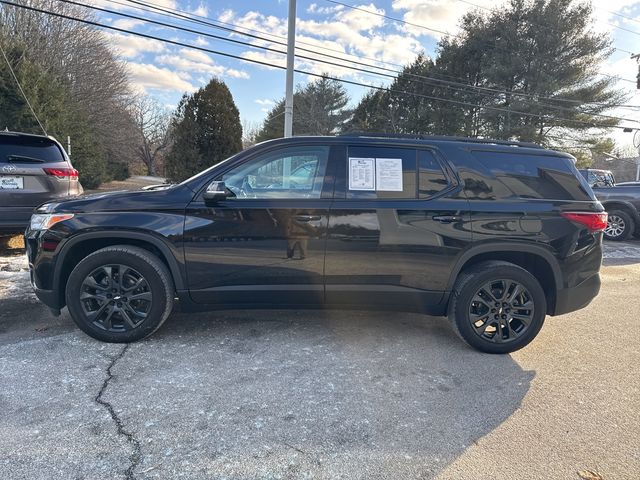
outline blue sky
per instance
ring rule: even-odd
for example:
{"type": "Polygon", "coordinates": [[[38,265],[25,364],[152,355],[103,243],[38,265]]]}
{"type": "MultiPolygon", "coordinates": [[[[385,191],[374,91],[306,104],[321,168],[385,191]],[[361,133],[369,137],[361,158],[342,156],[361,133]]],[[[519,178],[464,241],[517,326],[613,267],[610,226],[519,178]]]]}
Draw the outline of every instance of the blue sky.
{"type": "MultiPolygon", "coordinates": [[[[124,34],[109,32],[110,40],[127,63],[134,87],[150,95],[169,107],[174,107],[184,92],[191,92],[207,83],[212,75],[222,79],[230,88],[243,120],[257,125],[274,102],[284,95],[284,71],[124,34]]],[[[396,69],[410,61],[422,50],[431,56],[442,33],[397,22],[322,0],[297,0],[297,41],[299,46],[323,51],[341,58],[362,61],[396,69]]],[[[245,0],[206,2],[179,0],[140,0],[160,7],[182,11],[203,20],[208,19],[234,29],[252,33],[270,40],[250,38],[202,25],[139,10],[125,0],[94,0],[94,5],[175,24],[204,32],[283,50],[278,43],[286,41],[288,0],[245,0]]],[[[617,49],[601,72],[635,80],[637,65],[624,50],[640,52],[640,2],[629,0],[594,0],[596,28],[609,31],[617,49]]],[[[460,17],[474,7],[470,3],[484,7],[494,7],[504,3],[487,0],[377,0],[370,2],[342,0],[348,4],[455,35],[460,17]]],[[[108,13],[99,13],[100,20],[120,27],[265,62],[271,65],[285,65],[285,56],[211,38],[147,24],[108,13]]],[[[390,79],[300,59],[297,68],[316,73],[328,72],[334,76],[369,84],[379,85],[388,83],[390,79]]],[[[635,83],[622,80],[618,84],[631,94],[630,104],[640,105],[640,96],[635,89],[635,83]]],[[[354,103],[367,91],[365,87],[347,86],[354,103]]],[[[617,115],[640,120],[640,110],[616,110],[617,115]]],[[[615,138],[620,144],[630,143],[630,134],[615,133],[615,138]]],[[[305,74],[296,74],[295,82],[300,85],[312,79],[305,74]]],[[[314,55],[299,50],[300,55],[314,55]]]]}

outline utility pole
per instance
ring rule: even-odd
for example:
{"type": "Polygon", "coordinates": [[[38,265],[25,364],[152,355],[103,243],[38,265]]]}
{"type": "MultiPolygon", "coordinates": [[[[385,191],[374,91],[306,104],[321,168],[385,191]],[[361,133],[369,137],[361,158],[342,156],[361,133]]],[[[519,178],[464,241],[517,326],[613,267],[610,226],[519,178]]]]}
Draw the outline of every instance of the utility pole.
{"type": "Polygon", "coordinates": [[[71,156],[71,137],[69,136],[67,136],[67,154],[70,158],[71,156]]]}
{"type": "Polygon", "coordinates": [[[294,74],[295,52],[295,34],[296,12],[296,0],[289,0],[288,24],[287,45],[286,83],[284,118],[284,137],[291,137],[293,134],[293,86],[294,74]]]}

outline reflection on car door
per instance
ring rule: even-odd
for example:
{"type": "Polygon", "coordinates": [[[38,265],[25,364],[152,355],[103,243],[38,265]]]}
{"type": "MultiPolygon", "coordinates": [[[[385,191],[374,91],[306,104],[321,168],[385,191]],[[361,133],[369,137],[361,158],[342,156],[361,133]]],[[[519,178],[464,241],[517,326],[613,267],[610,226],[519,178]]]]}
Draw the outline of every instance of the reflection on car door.
{"type": "Polygon", "coordinates": [[[425,149],[354,146],[344,150],[336,167],[336,191],[329,221],[325,269],[327,301],[332,303],[393,308],[421,311],[425,305],[436,305],[442,299],[455,259],[471,240],[468,203],[460,191],[460,187],[439,161],[435,152],[425,149]],[[363,179],[362,171],[351,170],[349,164],[357,159],[367,161],[377,169],[373,175],[376,185],[368,190],[350,190],[349,175],[358,175],[363,179]],[[388,181],[398,177],[392,170],[401,164],[402,188],[389,191],[377,189],[386,175],[388,181]],[[389,169],[387,173],[378,170],[389,169]]]}
{"type": "Polygon", "coordinates": [[[333,192],[333,178],[326,175],[329,152],[329,147],[322,145],[307,145],[275,149],[255,156],[212,180],[224,181],[232,195],[209,208],[199,195],[187,208],[185,226],[185,257],[191,298],[196,302],[230,305],[321,304],[324,298],[324,256],[329,210],[333,192]],[[300,182],[300,166],[314,173],[300,182]]]}

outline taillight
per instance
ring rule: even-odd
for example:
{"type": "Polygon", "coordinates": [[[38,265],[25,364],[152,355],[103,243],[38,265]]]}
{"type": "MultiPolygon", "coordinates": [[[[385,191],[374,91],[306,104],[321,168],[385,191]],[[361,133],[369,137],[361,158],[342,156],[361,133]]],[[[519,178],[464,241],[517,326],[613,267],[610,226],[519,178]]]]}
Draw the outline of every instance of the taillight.
{"type": "Polygon", "coordinates": [[[69,177],[72,179],[77,179],[79,174],[77,170],[73,168],[44,168],[45,173],[49,175],[54,176],[60,178],[64,178],[69,177]]]}
{"type": "Polygon", "coordinates": [[[569,220],[579,223],[587,227],[589,231],[596,232],[605,230],[607,226],[608,216],[607,212],[562,212],[561,215],[569,220]]]}

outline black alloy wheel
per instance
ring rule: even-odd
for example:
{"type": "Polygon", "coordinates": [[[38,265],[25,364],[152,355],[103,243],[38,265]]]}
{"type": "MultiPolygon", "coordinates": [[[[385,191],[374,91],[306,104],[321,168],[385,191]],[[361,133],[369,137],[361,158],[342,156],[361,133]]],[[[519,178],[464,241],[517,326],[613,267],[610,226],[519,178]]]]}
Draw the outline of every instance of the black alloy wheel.
{"type": "Polygon", "coordinates": [[[513,280],[499,279],[487,283],[478,290],[472,299],[469,309],[469,320],[473,327],[476,334],[489,341],[497,343],[510,342],[515,340],[526,332],[534,317],[534,303],[531,295],[523,285],[513,280]]]}
{"type": "Polygon", "coordinates": [[[149,336],[163,324],[171,312],[175,295],[172,279],[167,267],[156,255],[142,248],[128,245],[119,245],[104,248],[92,253],[80,261],[70,274],[66,289],[66,302],[72,318],[79,328],[92,337],[107,342],[132,342],[149,336]]]}
{"type": "Polygon", "coordinates": [[[460,338],[477,350],[488,353],[509,353],[524,347],[534,339],[543,325],[547,309],[547,301],[545,293],[537,279],[530,272],[519,266],[505,261],[485,261],[466,269],[460,273],[455,283],[452,295],[449,301],[449,310],[448,315],[453,328],[460,338]]]}
{"type": "Polygon", "coordinates": [[[151,308],[153,296],[148,282],[142,274],[129,266],[118,264],[112,264],[99,267],[86,276],[82,284],[80,294],[81,305],[87,320],[99,328],[112,332],[120,332],[133,329],[139,326],[147,317],[151,308]]]}

